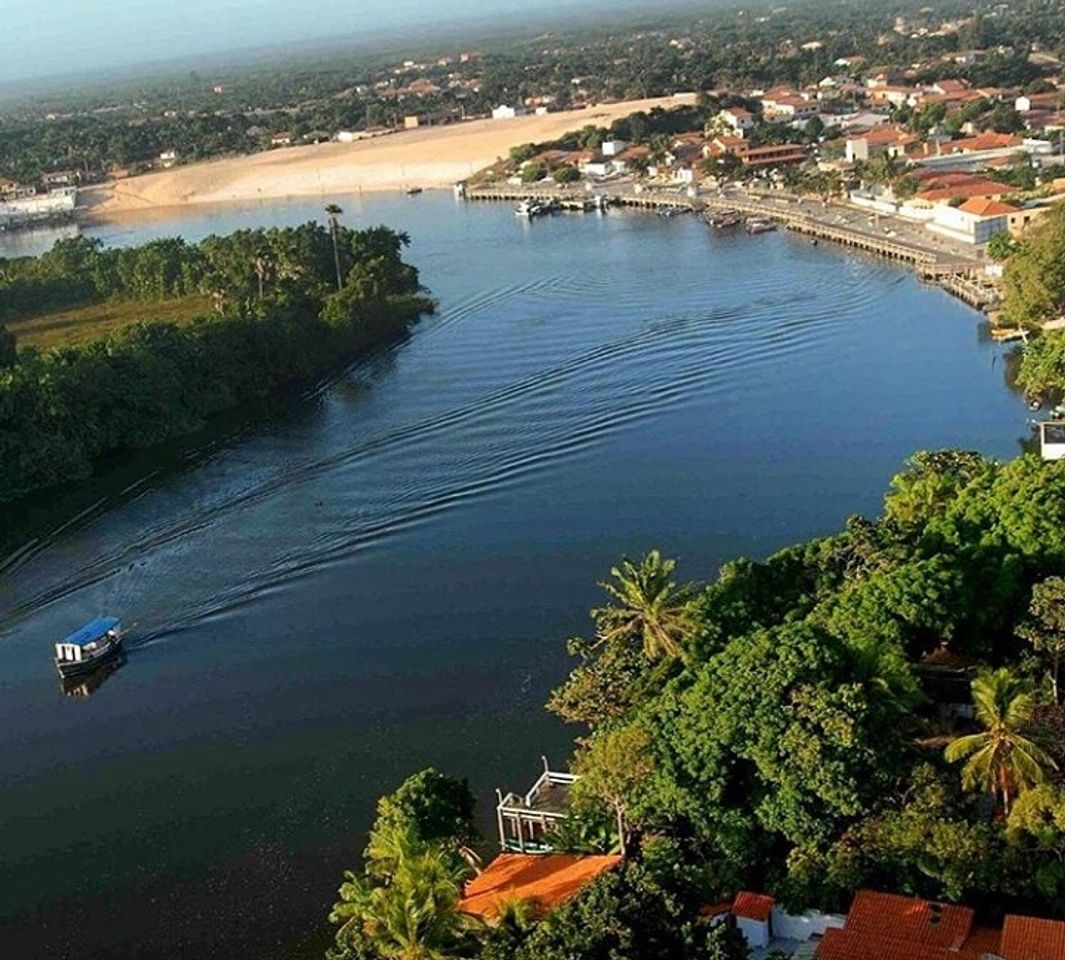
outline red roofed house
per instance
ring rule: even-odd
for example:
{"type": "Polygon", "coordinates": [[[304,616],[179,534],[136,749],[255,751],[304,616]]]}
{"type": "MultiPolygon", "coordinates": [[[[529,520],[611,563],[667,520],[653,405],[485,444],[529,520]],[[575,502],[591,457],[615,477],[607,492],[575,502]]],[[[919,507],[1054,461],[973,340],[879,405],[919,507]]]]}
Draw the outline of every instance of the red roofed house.
{"type": "Polygon", "coordinates": [[[973,197],[956,207],[943,202],[935,207],[933,219],[925,225],[929,231],[960,242],[977,245],[986,243],[992,236],[1009,230],[1010,216],[1017,214],[1017,208],[993,199],[973,197]]]}
{"type": "Polygon", "coordinates": [[[827,929],[817,948],[815,960],[984,960],[987,956],[1005,960],[1065,960],[1065,923],[1008,915],[1002,931],[973,926],[973,911],[965,907],[863,890],[857,893],[843,929],[827,929]]]}
{"type": "Polygon", "coordinates": [[[943,142],[940,146],[941,152],[945,154],[969,153],[1010,148],[1021,148],[1024,140],[1012,134],[1000,134],[989,131],[967,138],[943,142]]]}
{"type": "Polygon", "coordinates": [[[893,126],[881,126],[847,138],[845,145],[845,157],[848,162],[859,160],[866,161],[885,155],[896,157],[904,156],[909,149],[919,142],[920,137],[915,134],[908,133],[893,126]]]}
{"type": "Polygon", "coordinates": [[[731,912],[736,921],[737,927],[743,935],[751,949],[768,947],[771,937],[771,917],[775,902],[771,896],[741,890],[736,897],[731,908],[731,912]]]}
{"type": "Polygon", "coordinates": [[[1012,915],[1007,915],[1002,929],[1000,944],[996,952],[1006,960],[1065,960],[1065,922],[1012,915]]]}
{"type": "Polygon", "coordinates": [[[507,903],[521,901],[530,904],[534,913],[541,917],[578,893],[601,874],[617,866],[622,858],[616,855],[588,856],[561,854],[536,855],[502,853],[482,873],[468,883],[458,906],[461,912],[490,922],[498,920],[507,903]]]}

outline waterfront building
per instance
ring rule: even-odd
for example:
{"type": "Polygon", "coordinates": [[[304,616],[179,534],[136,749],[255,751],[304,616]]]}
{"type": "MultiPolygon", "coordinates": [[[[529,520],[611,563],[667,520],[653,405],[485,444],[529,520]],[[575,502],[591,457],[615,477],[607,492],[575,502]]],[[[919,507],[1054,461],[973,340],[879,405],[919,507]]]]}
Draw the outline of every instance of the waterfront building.
{"type": "Polygon", "coordinates": [[[1009,218],[1018,212],[1017,208],[997,200],[973,197],[956,207],[946,203],[937,204],[932,219],[925,225],[929,231],[956,241],[974,245],[984,244],[995,234],[1007,232],[1009,228],[1009,218]]]}

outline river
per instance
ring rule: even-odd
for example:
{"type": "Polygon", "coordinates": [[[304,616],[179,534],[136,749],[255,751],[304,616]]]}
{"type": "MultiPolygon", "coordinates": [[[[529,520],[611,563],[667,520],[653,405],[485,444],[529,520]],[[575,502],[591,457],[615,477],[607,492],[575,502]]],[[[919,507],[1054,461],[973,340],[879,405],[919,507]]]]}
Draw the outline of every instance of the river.
{"type": "MultiPolygon", "coordinates": [[[[170,956],[265,960],[319,957],[330,936],[324,919],[344,867],[357,862],[377,797],[423,765],[470,776],[488,833],[495,788],[526,789],[545,755],[562,765],[571,734],[540,708],[566,670],[565,637],[586,629],[599,580],[620,556],[656,546],[680,558],[684,577],[711,578],[722,561],[740,554],[760,557],[785,544],[837,529],[851,512],[875,513],[890,477],[913,450],[952,445],[1010,458],[1026,433],[1026,407],[1004,384],[1004,352],[979,334],[979,315],[899,267],[790,236],[716,233],[694,220],[624,212],[519,222],[505,205],[461,205],[445,194],[343,200],[351,227],[383,222],[411,232],[410,255],[442,306],[407,339],[282,404],[270,417],[249,417],[173,449],[131,458],[72,496],[38,508],[0,569],[0,954],[20,960],[170,956]],[[102,611],[134,623],[126,663],[88,698],[63,696],[50,659],[52,641],[102,611]]],[[[90,230],[110,244],[180,233],[191,239],[244,226],[296,223],[318,215],[319,204],[297,202],[194,213],[174,221],[90,230]]]]}

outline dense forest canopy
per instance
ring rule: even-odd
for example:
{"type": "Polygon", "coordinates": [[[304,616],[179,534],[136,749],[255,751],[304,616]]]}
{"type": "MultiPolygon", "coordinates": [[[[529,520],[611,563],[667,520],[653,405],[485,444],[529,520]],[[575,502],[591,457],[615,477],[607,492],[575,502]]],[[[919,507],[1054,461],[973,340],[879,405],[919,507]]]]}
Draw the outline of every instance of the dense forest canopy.
{"type": "Polygon", "coordinates": [[[401,258],[409,238],[385,227],[355,231],[339,226],[335,207],[329,229],[313,222],[295,228],[239,231],[227,237],[212,236],[197,244],[169,238],[132,248],[108,249],[87,239],[62,241],[40,258],[0,262],[0,502],[89,473],[100,455],[147,446],[199,428],[213,415],[246,400],[269,395],[280,386],[320,375],[382,339],[402,333],[413,319],[433,305],[422,293],[417,270],[401,258]],[[21,351],[2,324],[47,309],[97,301],[113,296],[142,302],[144,320],[84,346],[21,351]],[[209,295],[215,312],[185,325],[151,322],[153,300],[194,294],[209,295]]]}

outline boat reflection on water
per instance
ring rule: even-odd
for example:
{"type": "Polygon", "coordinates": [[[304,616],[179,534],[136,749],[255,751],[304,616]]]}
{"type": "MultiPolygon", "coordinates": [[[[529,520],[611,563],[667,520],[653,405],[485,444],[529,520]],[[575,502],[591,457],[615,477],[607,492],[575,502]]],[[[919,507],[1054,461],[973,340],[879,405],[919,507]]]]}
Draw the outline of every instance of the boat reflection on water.
{"type": "Polygon", "coordinates": [[[127,663],[127,657],[122,653],[111,657],[91,672],[61,679],[61,690],[65,696],[76,698],[87,698],[93,695],[104,683],[127,663]]]}

